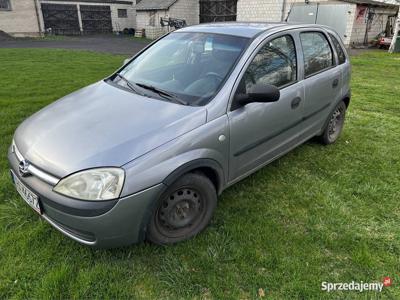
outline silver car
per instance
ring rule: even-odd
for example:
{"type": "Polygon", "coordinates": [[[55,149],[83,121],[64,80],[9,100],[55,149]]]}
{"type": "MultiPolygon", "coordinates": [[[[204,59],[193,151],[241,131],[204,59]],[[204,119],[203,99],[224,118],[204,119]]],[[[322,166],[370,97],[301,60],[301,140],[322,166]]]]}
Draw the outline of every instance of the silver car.
{"type": "Polygon", "coordinates": [[[203,230],[209,222],[217,205],[217,196],[225,189],[313,137],[317,135],[323,144],[331,144],[337,140],[343,128],[345,113],[350,101],[350,65],[348,56],[339,37],[332,29],[316,25],[295,25],[284,23],[218,23],[187,27],[168,34],[150,45],[125,63],[118,71],[107,78],[64,97],[31,116],[18,127],[8,154],[12,178],[21,197],[48,222],[67,236],[83,244],[99,247],[114,247],[147,240],[159,244],[171,244],[191,238],[203,230]]]}

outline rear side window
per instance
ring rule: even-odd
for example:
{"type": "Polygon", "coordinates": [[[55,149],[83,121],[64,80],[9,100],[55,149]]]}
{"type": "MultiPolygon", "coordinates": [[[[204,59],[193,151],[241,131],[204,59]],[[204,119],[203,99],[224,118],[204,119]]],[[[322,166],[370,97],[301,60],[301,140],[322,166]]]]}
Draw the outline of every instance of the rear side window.
{"type": "Polygon", "coordinates": [[[241,83],[244,81],[246,90],[247,92],[254,84],[270,84],[279,88],[291,84],[297,80],[297,63],[295,45],[292,36],[287,35],[279,37],[266,43],[260,50],[254,58],[246,71],[241,83]]]}
{"type": "Polygon", "coordinates": [[[341,64],[345,63],[346,59],[346,57],[343,49],[339,42],[335,37],[334,35],[329,33],[329,35],[332,41],[333,45],[336,50],[338,57],[338,63],[341,64]]]}
{"type": "Polygon", "coordinates": [[[304,58],[305,72],[305,76],[307,77],[316,73],[318,73],[325,69],[330,68],[333,64],[333,54],[327,39],[326,39],[325,35],[320,32],[304,32],[300,34],[300,36],[304,58]]]}

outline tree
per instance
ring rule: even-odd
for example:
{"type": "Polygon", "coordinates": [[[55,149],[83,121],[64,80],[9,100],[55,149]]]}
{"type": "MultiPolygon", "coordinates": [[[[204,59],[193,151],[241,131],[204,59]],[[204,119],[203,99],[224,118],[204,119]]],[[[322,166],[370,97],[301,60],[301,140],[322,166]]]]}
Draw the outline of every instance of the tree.
{"type": "Polygon", "coordinates": [[[394,51],[395,46],[398,35],[398,33],[400,29],[400,5],[399,8],[398,13],[395,24],[394,35],[391,44],[389,48],[389,53],[393,53],[394,51]]]}

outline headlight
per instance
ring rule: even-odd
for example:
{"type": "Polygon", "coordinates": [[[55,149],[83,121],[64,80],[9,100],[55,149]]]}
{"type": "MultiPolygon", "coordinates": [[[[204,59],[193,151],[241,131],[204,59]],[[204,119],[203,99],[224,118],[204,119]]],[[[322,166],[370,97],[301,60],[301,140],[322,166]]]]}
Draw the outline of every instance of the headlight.
{"type": "Polygon", "coordinates": [[[118,198],[121,192],[125,175],[123,169],[117,168],[97,168],[78,172],[60,180],[53,190],[61,194],[71,197],[84,200],[109,200],[118,198]]]}

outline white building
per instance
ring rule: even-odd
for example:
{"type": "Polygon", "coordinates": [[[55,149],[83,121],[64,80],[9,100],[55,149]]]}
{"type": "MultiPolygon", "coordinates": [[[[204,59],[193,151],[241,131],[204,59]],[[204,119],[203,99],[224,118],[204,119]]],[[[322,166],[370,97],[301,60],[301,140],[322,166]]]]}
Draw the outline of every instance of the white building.
{"type": "Polygon", "coordinates": [[[331,26],[340,34],[346,46],[362,44],[373,39],[380,33],[386,30],[388,26],[393,25],[400,4],[394,0],[350,0],[342,1],[320,0],[316,1],[288,0],[239,0],[237,4],[237,21],[274,21],[276,22],[288,20],[290,22],[316,23],[331,26]]]}
{"type": "Polygon", "coordinates": [[[37,35],[50,30],[57,34],[73,34],[120,31],[126,28],[134,28],[140,36],[143,32],[147,38],[155,38],[174,28],[162,27],[160,23],[161,18],[185,19],[187,26],[203,22],[230,21],[247,21],[274,22],[285,21],[324,24],[333,27],[341,36],[344,42],[348,46],[364,44],[375,38],[378,33],[385,31],[390,32],[398,10],[400,0],[222,0],[94,0],[0,0],[0,29],[15,36],[37,35]]]}
{"type": "Polygon", "coordinates": [[[147,37],[154,38],[159,36],[169,30],[160,26],[160,17],[167,17],[185,19],[188,25],[199,23],[203,20],[210,21],[222,21],[227,20],[269,22],[278,22],[282,21],[312,23],[328,25],[336,29],[347,46],[362,44],[372,40],[380,33],[388,29],[389,25],[394,23],[394,17],[397,13],[399,3],[394,0],[348,0],[344,1],[330,0],[230,0],[223,1],[215,0],[142,0],[136,5],[137,15],[137,21],[136,28],[139,33],[143,28],[147,37]]]}
{"type": "Polygon", "coordinates": [[[136,22],[136,13],[134,9],[134,2],[126,0],[55,0],[0,0],[0,30],[14,36],[38,36],[49,31],[59,34],[104,33],[104,32],[121,31],[125,28],[135,28],[136,22]]]}
{"type": "Polygon", "coordinates": [[[136,24],[137,32],[141,32],[144,28],[146,37],[151,38],[155,38],[167,32],[169,28],[161,26],[160,21],[161,18],[171,18],[184,19],[187,25],[199,24],[199,0],[142,0],[137,2],[136,7],[137,16],[136,17],[136,24]]]}

